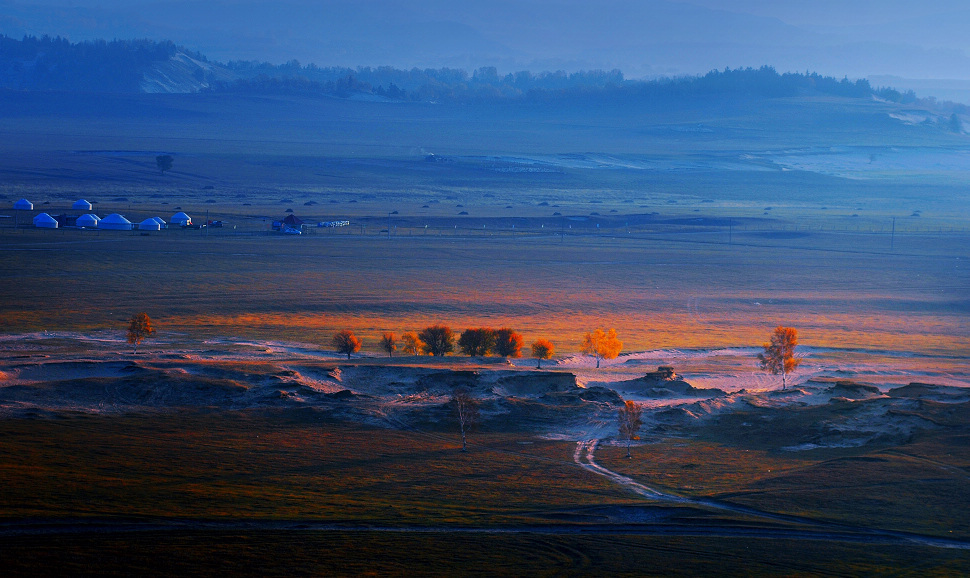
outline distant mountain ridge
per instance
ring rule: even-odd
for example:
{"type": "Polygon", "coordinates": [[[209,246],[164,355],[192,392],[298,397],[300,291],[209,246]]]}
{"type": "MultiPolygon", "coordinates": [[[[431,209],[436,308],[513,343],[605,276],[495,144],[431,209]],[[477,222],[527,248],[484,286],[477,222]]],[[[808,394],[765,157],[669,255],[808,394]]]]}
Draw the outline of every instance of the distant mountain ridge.
{"type": "MultiPolygon", "coordinates": [[[[621,71],[548,72],[534,73],[526,71],[500,75],[494,67],[483,67],[471,72],[450,68],[401,70],[390,67],[327,68],[290,61],[282,65],[253,62],[211,63],[204,55],[188,51],[172,43],[143,40],[71,43],[63,38],[24,37],[21,41],[0,35],[0,90],[105,93],[192,93],[203,92],[257,94],[294,93],[394,101],[487,101],[509,99],[584,101],[606,99],[620,102],[647,98],[655,100],[718,96],[766,98],[823,95],[851,98],[878,98],[900,103],[917,103],[916,94],[885,88],[874,88],[865,80],[836,79],[812,73],[779,73],[770,67],[714,71],[703,76],[641,81],[626,80],[621,71]]],[[[942,112],[968,114],[967,106],[945,103],[942,112]]],[[[930,101],[938,109],[942,104],[930,101]]]]}

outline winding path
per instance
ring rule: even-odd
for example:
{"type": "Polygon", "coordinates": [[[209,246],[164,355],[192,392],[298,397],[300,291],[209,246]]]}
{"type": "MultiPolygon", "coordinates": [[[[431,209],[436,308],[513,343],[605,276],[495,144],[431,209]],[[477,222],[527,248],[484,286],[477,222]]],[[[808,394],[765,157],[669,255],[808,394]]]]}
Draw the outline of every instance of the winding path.
{"type": "MultiPolygon", "coordinates": [[[[885,539],[937,547],[970,550],[970,542],[864,527],[857,527],[826,522],[803,517],[772,513],[744,506],[708,499],[689,498],[668,493],[652,488],[595,463],[595,451],[600,439],[578,441],[573,457],[576,464],[588,471],[601,475],[643,497],[660,502],[687,504],[737,513],[768,520],[799,524],[813,528],[823,533],[812,535],[816,539],[826,535],[829,539],[846,540],[847,534],[856,536],[850,541],[856,541],[863,537],[871,539],[885,539]]],[[[774,529],[766,530],[765,537],[784,537],[790,533],[798,535],[802,532],[774,529]]]]}

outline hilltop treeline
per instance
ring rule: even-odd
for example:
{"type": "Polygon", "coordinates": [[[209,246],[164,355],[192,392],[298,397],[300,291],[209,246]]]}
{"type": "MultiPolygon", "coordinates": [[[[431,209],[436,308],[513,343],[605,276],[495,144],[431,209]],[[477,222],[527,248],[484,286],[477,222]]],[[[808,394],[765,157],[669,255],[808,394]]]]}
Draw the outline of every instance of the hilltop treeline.
{"type": "Polygon", "coordinates": [[[313,64],[302,66],[296,61],[277,66],[263,63],[233,61],[226,66],[240,77],[233,82],[226,82],[213,86],[213,90],[228,92],[262,92],[279,90],[317,92],[343,97],[355,94],[370,94],[397,100],[426,101],[455,101],[517,98],[535,92],[559,92],[575,90],[606,89],[621,86],[627,82],[619,70],[605,71],[598,70],[567,73],[563,71],[533,73],[528,71],[500,75],[495,67],[482,67],[470,73],[465,70],[448,68],[403,70],[390,67],[319,67],[313,64]]]}
{"type": "Polygon", "coordinates": [[[901,93],[890,88],[873,88],[867,80],[838,79],[811,73],[780,73],[770,67],[716,70],[702,76],[658,79],[647,81],[626,79],[619,70],[499,73],[495,67],[482,67],[471,72],[451,68],[402,70],[390,67],[320,67],[314,64],[302,65],[296,60],[280,65],[246,61],[232,61],[226,64],[210,63],[204,55],[188,51],[168,41],[136,40],[92,41],[73,43],[63,38],[25,36],[21,41],[0,35],[0,88],[18,90],[140,93],[144,81],[153,69],[179,56],[188,56],[199,68],[188,75],[192,86],[184,91],[203,90],[221,93],[300,93],[326,95],[344,98],[359,96],[403,101],[475,102],[517,99],[538,101],[608,99],[614,101],[649,99],[659,100],[712,97],[769,98],[808,95],[827,95],[852,98],[877,97],[896,102],[917,103],[914,92],[901,93]]]}
{"type": "Polygon", "coordinates": [[[99,40],[72,44],[65,38],[44,36],[40,38],[26,35],[21,41],[0,35],[0,87],[17,90],[106,92],[138,92],[146,69],[154,63],[168,60],[175,55],[178,49],[173,43],[147,40],[99,40]]]}
{"type": "Polygon", "coordinates": [[[524,71],[500,75],[494,67],[480,68],[471,73],[460,69],[421,69],[402,70],[389,67],[321,68],[314,65],[301,66],[296,61],[283,65],[232,62],[227,66],[247,77],[213,86],[213,91],[259,93],[281,91],[322,93],[342,97],[365,94],[398,100],[425,101],[475,101],[509,99],[525,99],[540,100],[570,98],[678,98],[707,97],[712,95],[768,98],[816,94],[854,98],[879,97],[898,102],[916,102],[916,95],[910,92],[904,94],[891,89],[874,89],[867,80],[841,80],[812,73],[779,73],[771,67],[713,71],[703,76],[643,81],[626,80],[619,70],[605,71],[598,70],[567,73],[562,71],[535,73],[524,71]]]}

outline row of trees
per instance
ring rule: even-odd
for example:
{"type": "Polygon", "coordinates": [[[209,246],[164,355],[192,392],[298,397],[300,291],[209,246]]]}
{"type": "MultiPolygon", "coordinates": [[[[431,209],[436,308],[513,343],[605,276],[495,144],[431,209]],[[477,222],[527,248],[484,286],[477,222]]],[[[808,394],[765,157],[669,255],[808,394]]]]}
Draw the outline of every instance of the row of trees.
{"type": "MultiPolygon", "coordinates": [[[[493,354],[508,358],[520,358],[523,344],[523,336],[509,328],[493,329],[488,327],[468,328],[458,337],[457,343],[463,354],[471,356],[487,356],[493,354]]],[[[783,389],[787,389],[787,375],[795,370],[802,360],[794,355],[798,342],[798,332],[795,328],[779,326],[771,334],[769,342],[763,344],[763,352],[758,355],[759,364],[763,370],[776,375],[781,373],[783,378],[783,389]]],[[[429,354],[435,356],[442,356],[453,351],[456,341],[454,334],[450,328],[440,324],[427,327],[418,334],[407,332],[401,338],[402,350],[409,355],[429,354]]],[[[596,357],[598,369],[601,359],[612,359],[617,357],[623,345],[612,328],[605,332],[600,329],[585,334],[581,347],[582,353],[596,357]]],[[[156,332],[148,314],[143,312],[132,316],[128,325],[127,340],[135,352],[142,341],[156,332]]],[[[332,344],[338,352],[350,356],[361,349],[362,341],[349,330],[340,330],[332,336],[332,344]]],[[[532,357],[537,358],[540,369],[542,359],[550,359],[555,351],[552,343],[545,339],[539,339],[531,344],[532,357]]],[[[380,347],[391,356],[398,348],[398,340],[393,333],[385,332],[380,339],[380,347]]]]}
{"type": "MultiPolygon", "coordinates": [[[[456,339],[452,330],[446,326],[438,324],[424,328],[420,333],[406,332],[400,341],[404,353],[410,355],[429,354],[433,356],[442,356],[453,352],[456,342],[463,354],[471,356],[486,356],[494,354],[508,358],[520,358],[523,345],[522,335],[507,327],[496,330],[489,327],[468,328],[456,339]]],[[[799,366],[802,360],[794,354],[798,343],[798,333],[795,328],[778,326],[773,331],[768,342],[763,344],[763,352],[758,355],[760,367],[767,372],[783,376],[783,389],[787,388],[787,376],[799,366]]],[[[615,359],[622,349],[623,343],[618,339],[616,330],[612,328],[605,332],[600,329],[585,334],[581,347],[583,354],[595,356],[599,367],[601,359],[615,359]]],[[[127,340],[135,352],[142,341],[156,333],[148,313],[141,312],[130,317],[127,332],[127,340]]],[[[333,335],[331,343],[338,352],[350,356],[361,349],[362,341],[349,330],[341,330],[333,335]]],[[[545,339],[539,339],[531,344],[532,357],[537,359],[539,369],[543,359],[550,359],[555,351],[553,344],[545,339]]],[[[380,340],[380,347],[391,356],[398,348],[398,340],[393,333],[384,332],[380,340]]]]}
{"type": "MultiPolygon", "coordinates": [[[[399,339],[394,333],[384,332],[379,341],[379,347],[390,356],[400,349],[405,355],[420,355],[425,354],[438,357],[455,352],[456,346],[463,355],[483,357],[493,355],[509,358],[521,358],[524,344],[522,335],[510,328],[504,327],[496,330],[490,327],[468,328],[457,337],[450,327],[438,324],[427,327],[419,332],[405,332],[399,339]]],[[[349,330],[340,330],[333,335],[331,343],[338,352],[349,357],[361,349],[362,341],[349,330]]],[[[537,360],[540,369],[542,360],[551,358],[555,352],[554,345],[549,340],[540,338],[531,344],[531,355],[537,360]]]]}
{"type": "MultiPolygon", "coordinates": [[[[418,333],[406,332],[399,339],[392,332],[384,332],[379,342],[379,347],[391,357],[399,348],[407,355],[420,355],[443,356],[455,351],[456,346],[461,353],[468,356],[483,357],[494,355],[507,358],[521,358],[524,344],[523,336],[507,326],[496,330],[490,327],[467,328],[457,337],[450,327],[438,324],[427,327],[418,333]]],[[[581,346],[582,353],[596,357],[596,367],[599,368],[601,359],[615,359],[622,349],[623,343],[618,339],[616,330],[612,328],[607,331],[600,329],[585,334],[581,346]]],[[[333,335],[331,343],[338,352],[349,357],[361,349],[362,341],[349,330],[340,330],[333,335]]],[[[537,367],[541,369],[541,362],[551,358],[555,353],[555,347],[550,340],[539,338],[530,345],[531,356],[537,360],[537,367]]]]}

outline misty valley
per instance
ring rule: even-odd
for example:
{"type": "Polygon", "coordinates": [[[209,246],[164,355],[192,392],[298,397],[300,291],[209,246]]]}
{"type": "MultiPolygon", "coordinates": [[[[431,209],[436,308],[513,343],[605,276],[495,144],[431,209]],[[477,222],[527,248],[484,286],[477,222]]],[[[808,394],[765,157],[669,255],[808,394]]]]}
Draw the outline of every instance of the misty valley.
{"type": "Polygon", "coordinates": [[[680,79],[630,81],[616,71],[569,74],[284,65],[219,64],[169,43],[126,42],[74,45],[59,38],[0,41],[0,426],[0,562],[12,573],[433,575],[502,574],[958,575],[970,572],[970,323],[970,108],[857,81],[751,67],[680,79]],[[124,226],[97,226],[110,215],[123,216],[124,226]]]}

